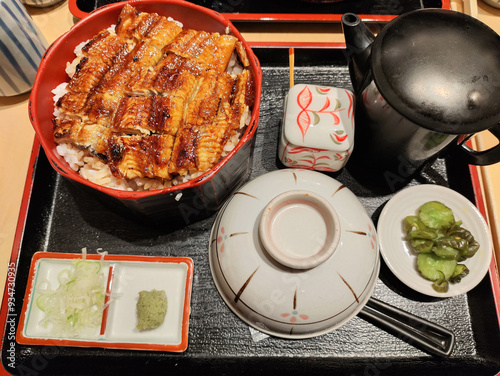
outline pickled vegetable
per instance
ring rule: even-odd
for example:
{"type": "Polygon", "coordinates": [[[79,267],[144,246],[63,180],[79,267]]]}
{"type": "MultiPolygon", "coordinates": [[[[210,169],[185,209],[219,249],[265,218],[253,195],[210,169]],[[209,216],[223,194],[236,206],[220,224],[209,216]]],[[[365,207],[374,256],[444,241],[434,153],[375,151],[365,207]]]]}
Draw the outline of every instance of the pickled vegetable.
{"type": "Polygon", "coordinates": [[[474,256],[480,246],[470,231],[462,227],[462,222],[456,220],[451,209],[439,201],[429,201],[421,206],[417,211],[417,215],[409,215],[403,221],[403,229],[406,235],[406,239],[417,254],[417,268],[423,277],[433,282],[432,287],[439,292],[447,292],[451,283],[459,283],[469,272],[468,268],[460,262],[474,256]]]}
{"type": "Polygon", "coordinates": [[[459,283],[463,277],[467,276],[469,272],[469,269],[463,264],[458,264],[455,268],[453,275],[451,276],[451,280],[455,283],[459,283]]]}
{"type": "Polygon", "coordinates": [[[438,271],[439,276],[440,276],[438,280],[434,281],[434,282],[432,285],[433,289],[438,292],[442,292],[444,293],[448,291],[449,284],[443,272],[438,271]]]}
{"type": "Polygon", "coordinates": [[[440,257],[433,253],[428,253],[426,254],[419,254],[417,257],[417,267],[421,274],[430,281],[437,282],[441,289],[446,289],[442,292],[448,291],[448,282],[454,273],[457,265],[457,261],[452,259],[445,259],[440,257]]]}
{"type": "Polygon", "coordinates": [[[421,206],[418,212],[418,215],[421,221],[428,227],[435,229],[444,229],[449,228],[455,223],[455,219],[452,210],[445,205],[439,202],[435,201],[430,201],[421,206]]]}

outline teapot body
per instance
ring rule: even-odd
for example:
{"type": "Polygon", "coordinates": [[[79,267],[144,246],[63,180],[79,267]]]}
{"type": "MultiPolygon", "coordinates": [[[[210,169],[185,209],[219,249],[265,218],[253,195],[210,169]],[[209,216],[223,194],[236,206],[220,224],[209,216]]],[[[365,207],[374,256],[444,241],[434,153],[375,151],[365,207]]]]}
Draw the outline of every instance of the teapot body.
{"type": "Polygon", "coordinates": [[[374,174],[378,174],[390,190],[394,191],[418,170],[422,165],[436,156],[444,149],[451,145],[464,139],[464,135],[456,135],[437,132],[427,129],[409,120],[393,108],[381,95],[374,81],[371,81],[358,96],[357,122],[359,130],[356,135],[357,159],[364,168],[374,174]]]}
{"type": "Polygon", "coordinates": [[[371,128],[371,132],[374,136],[372,144],[377,154],[386,159],[397,158],[402,158],[416,170],[424,162],[437,154],[455,140],[464,138],[464,135],[456,135],[437,132],[427,129],[411,121],[392,108],[382,96],[379,91],[373,80],[364,90],[361,95],[362,100],[361,105],[364,109],[368,123],[371,128]]]}
{"type": "Polygon", "coordinates": [[[355,137],[356,151],[350,158],[361,162],[361,169],[370,172],[377,169],[395,182],[409,177],[427,162],[446,153],[456,155],[465,163],[479,165],[493,164],[500,161],[500,145],[484,151],[474,151],[464,142],[475,134],[486,130],[500,138],[500,80],[500,36],[476,19],[458,12],[439,9],[425,9],[409,12],[397,17],[383,27],[375,36],[356,14],[347,13],[342,16],[342,20],[351,80],[356,96],[357,107],[356,116],[357,131],[355,137]]]}

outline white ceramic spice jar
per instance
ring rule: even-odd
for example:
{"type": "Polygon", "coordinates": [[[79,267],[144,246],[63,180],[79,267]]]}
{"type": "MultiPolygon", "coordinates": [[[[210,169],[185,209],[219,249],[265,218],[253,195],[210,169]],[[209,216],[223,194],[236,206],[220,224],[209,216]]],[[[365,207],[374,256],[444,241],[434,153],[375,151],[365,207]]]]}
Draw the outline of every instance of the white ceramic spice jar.
{"type": "Polygon", "coordinates": [[[284,113],[279,146],[279,157],[282,163],[288,167],[334,172],[344,167],[353,150],[354,142],[354,112],[355,100],[352,92],[342,88],[319,86],[308,84],[297,84],[291,88],[285,99],[284,113]]]}

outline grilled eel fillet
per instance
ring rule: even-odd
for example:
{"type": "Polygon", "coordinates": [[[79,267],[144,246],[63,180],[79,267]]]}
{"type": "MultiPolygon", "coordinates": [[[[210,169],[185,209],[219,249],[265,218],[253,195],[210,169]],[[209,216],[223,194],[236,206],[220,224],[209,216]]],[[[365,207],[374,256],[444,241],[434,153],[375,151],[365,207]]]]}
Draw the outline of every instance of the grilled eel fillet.
{"type": "Polygon", "coordinates": [[[138,12],[133,6],[125,5],[121,12],[114,30],[103,30],[83,46],[75,71],[66,87],[67,92],[55,104],[60,115],[54,119],[54,137],[57,143],[71,143],[90,152],[106,161],[115,176],[129,178],[144,177],[170,180],[176,176],[204,172],[218,163],[226,144],[244,123],[253,102],[252,78],[248,69],[249,63],[243,47],[235,37],[182,28],[175,22],[154,13],[138,12]],[[244,68],[237,76],[226,73],[234,51],[244,68]]]}

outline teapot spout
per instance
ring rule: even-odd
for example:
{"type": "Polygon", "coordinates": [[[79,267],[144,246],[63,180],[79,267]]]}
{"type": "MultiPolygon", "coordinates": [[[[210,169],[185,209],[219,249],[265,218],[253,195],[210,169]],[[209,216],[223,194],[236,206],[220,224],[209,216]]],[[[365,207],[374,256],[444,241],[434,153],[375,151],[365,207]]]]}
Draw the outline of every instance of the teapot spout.
{"type": "Polygon", "coordinates": [[[362,21],[359,16],[353,13],[346,13],[342,15],[341,21],[346,44],[346,52],[349,65],[349,71],[354,91],[357,95],[362,91],[368,82],[368,76],[371,69],[370,62],[371,46],[375,39],[374,35],[362,21]]]}

